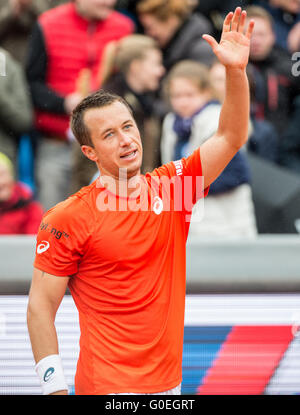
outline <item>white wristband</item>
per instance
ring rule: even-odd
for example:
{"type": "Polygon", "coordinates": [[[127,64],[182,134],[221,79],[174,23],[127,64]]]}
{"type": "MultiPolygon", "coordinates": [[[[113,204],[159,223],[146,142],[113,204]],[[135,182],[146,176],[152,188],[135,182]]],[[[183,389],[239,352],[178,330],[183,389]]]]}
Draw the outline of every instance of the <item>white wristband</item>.
{"type": "Polygon", "coordinates": [[[42,389],[43,395],[47,395],[59,391],[64,390],[68,390],[68,386],[66,382],[64,377],[61,359],[59,355],[55,354],[56,355],[50,355],[42,359],[36,364],[35,369],[40,381],[42,389]]]}

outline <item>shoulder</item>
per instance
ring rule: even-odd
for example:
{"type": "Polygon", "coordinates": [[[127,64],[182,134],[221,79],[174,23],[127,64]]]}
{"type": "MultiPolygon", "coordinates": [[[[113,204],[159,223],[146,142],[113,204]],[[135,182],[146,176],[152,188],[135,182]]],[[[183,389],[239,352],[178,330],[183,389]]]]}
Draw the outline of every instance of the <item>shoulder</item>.
{"type": "Polygon", "coordinates": [[[127,92],[129,89],[123,76],[121,73],[116,73],[112,75],[108,78],[108,79],[101,87],[107,91],[123,96],[125,92],[127,92]]]}
{"type": "Polygon", "coordinates": [[[8,64],[16,66],[20,66],[17,62],[13,57],[9,51],[0,47],[0,59],[4,58],[5,60],[5,64],[8,64]]]}
{"type": "Polygon", "coordinates": [[[218,123],[218,118],[220,114],[221,110],[222,107],[220,103],[216,102],[217,103],[212,103],[206,106],[199,114],[195,116],[194,120],[196,124],[203,121],[203,120],[206,121],[207,119],[211,119],[213,121],[217,121],[218,123]],[[217,118],[217,119],[215,118],[216,116],[217,118]]]}
{"type": "Polygon", "coordinates": [[[63,227],[71,228],[76,227],[87,227],[89,228],[93,226],[95,216],[92,208],[93,204],[92,201],[95,183],[88,186],[83,188],[76,193],[65,200],[59,203],[50,209],[44,214],[43,218],[43,222],[50,224],[63,225],[63,227]]]}
{"type": "Polygon", "coordinates": [[[153,176],[155,178],[157,178],[166,177],[171,178],[174,176],[176,176],[176,169],[175,165],[173,161],[171,161],[155,169],[150,173],[147,173],[145,176],[148,182],[151,186],[153,176]]]}
{"type": "Polygon", "coordinates": [[[198,13],[195,13],[190,16],[189,16],[182,27],[182,34],[186,34],[185,35],[189,34],[189,37],[198,40],[202,39],[200,36],[205,33],[211,33],[212,31],[212,26],[208,19],[204,16],[198,13]]]}
{"type": "Polygon", "coordinates": [[[197,13],[193,13],[190,17],[190,24],[202,31],[207,31],[211,32],[212,30],[212,26],[210,22],[205,16],[201,14],[196,12],[197,13]]]}
{"type": "Polygon", "coordinates": [[[106,25],[107,24],[111,26],[117,26],[120,30],[121,28],[125,29],[128,29],[130,32],[134,30],[134,24],[132,20],[128,17],[121,13],[117,11],[113,11],[109,16],[106,21],[106,25]]]}
{"type": "Polygon", "coordinates": [[[18,61],[11,55],[11,53],[4,49],[3,50],[0,46],[0,69],[1,85],[7,85],[11,91],[15,85],[8,81],[11,80],[16,77],[21,78],[24,72],[22,67],[18,61]],[[2,77],[1,74],[4,70],[5,76],[2,77]]]}
{"type": "Polygon", "coordinates": [[[50,22],[54,22],[58,23],[56,19],[63,18],[64,18],[72,12],[74,5],[70,3],[66,3],[68,4],[63,4],[61,5],[48,10],[40,14],[39,19],[38,19],[40,23],[50,22]]]}
{"type": "Polygon", "coordinates": [[[163,126],[167,128],[170,127],[172,127],[175,120],[175,114],[171,112],[167,113],[163,120],[163,126]]]}

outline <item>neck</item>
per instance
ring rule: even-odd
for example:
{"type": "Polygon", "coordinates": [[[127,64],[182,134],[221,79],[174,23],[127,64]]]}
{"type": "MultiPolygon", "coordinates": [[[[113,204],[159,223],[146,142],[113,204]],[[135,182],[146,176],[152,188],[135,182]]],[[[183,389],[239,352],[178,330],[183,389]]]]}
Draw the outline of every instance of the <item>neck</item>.
{"type": "Polygon", "coordinates": [[[98,187],[104,188],[110,193],[117,196],[122,197],[129,197],[134,194],[136,195],[137,191],[142,184],[143,180],[143,176],[141,175],[140,170],[135,174],[131,176],[128,175],[125,169],[119,169],[119,175],[117,176],[108,175],[104,172],[99,169],[100,175],[97,184],[98,187]]]}
{"type": "Polygon", "coordinates": [[[84,19],[90,22],[95,21],[96,21],[96,19],[89,15],[81,6],[81,5],[76,2],[75,3],[75,7],[77,14],[83,18],[84,19]]]}

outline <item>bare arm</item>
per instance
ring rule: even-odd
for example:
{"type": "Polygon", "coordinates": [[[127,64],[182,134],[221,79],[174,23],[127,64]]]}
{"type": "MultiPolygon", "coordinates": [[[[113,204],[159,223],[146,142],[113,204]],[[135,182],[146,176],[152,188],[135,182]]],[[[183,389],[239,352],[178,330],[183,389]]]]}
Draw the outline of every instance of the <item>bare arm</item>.
{"type": "Polygon", "coordinates": [[[249,57],[250,40],[254,24],[251,20],[245,34],[246,13],[238,7],[234,13],[229,13],[225,19],[220,44],[214,38],[208,35],[203,36],[206,41],[210,44],[215,54],[226,69],[226,93],[220,116],[219,125],[217,132],[201,146],[201,158],[205,188],[209,185],[217,178],[241,147],[246,143],[248,136],[248,129],[250,106],[249,90],[248,79],[246,73],[246,68],[249,57]]]}
{"type": "MultiPolygon", "coordinates": [[[[54,325],[56,313],[64,295],[68,284],[69,277],[57,277],[46,273],[35,268],[34,271],[29,296],[27,315],[27,322],[30,339],[33,353],[36,363],[45,357],[52,354],[58,354],[58,344],[56,330],[54,325]]],[[[55,394],[67,394],[67,391],[62,391],[55,394]]]]}

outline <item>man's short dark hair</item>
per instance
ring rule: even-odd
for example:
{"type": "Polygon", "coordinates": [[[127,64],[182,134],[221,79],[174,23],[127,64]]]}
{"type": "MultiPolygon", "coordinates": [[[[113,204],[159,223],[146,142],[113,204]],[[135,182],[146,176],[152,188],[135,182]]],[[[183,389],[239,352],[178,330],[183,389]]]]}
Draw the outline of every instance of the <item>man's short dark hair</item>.
{"type": "Polygon", "coordinates": [[[133,115],[132,109],[125,99],[118,95],[103,90],[99,90],[83,99],[76,107],[73,111],[71,117],[70,125],[73,133],[75,137],[81,146],[86,145],[93,147],[90,132],[84,121],[84,116],[86,111],[93,108],[99,108],[109,106],[115,102],[119,102],[125,105],[128,109],[131,115],[133,115]]]}

